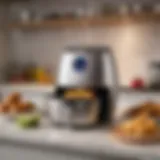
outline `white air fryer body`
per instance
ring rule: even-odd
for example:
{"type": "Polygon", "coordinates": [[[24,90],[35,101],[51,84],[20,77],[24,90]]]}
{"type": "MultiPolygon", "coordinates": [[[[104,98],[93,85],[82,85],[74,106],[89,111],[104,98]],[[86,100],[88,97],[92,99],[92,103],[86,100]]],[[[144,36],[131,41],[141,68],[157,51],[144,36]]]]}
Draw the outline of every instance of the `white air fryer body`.
{"type": "Polygon", "coordinates": [[[65,50],[60,59],[59,65],[56,85],[56,89],[53,101],[57,103],[52,103],[50,113],[53,113],[52,118],[55,124],[63,124],[80,125],[85,126],[97,124],[111,123],[115,104],[116,100],[117,88],[117,78],[116,67],[114,62],[114,58],[112,54],[108,48],[96,47],[76,47],[72,48],[69,48],[65,50]],[[83,99],[69,99],[65,98],[65,94],[67,90],[78,89],[84,89],[88,88],[93,92],[95,96],[90,99],[93,103],[88,103],[86,105],[86,100],[82,98],[83,99]],[[94,108],[94,114],[91,109],[94,108]],[[95,116],[91,118],[90,114],[95,116]],[[95,105],[89,105],[93,104],[95,105]]]}
{"type": "Polygon", "coordinates": [[[84,48],[80,47],[75,48],[70,48],[66,49],[60,60],[57,79],[57,86],[68,88],[69,87],[101,87],[105,86],[113,88],[117,87],[117,78],[116,67],[114,61],[113,55],[112,54],[108,48],[91,47],[87,48],[87,47],[84,48]]]}

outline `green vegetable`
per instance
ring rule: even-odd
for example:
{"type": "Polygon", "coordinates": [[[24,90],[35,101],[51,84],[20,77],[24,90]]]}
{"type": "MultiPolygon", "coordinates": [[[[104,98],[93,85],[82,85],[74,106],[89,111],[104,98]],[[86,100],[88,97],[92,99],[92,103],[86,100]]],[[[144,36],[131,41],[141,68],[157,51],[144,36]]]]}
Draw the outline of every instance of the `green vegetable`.
{"type": "Polygon", "coordinates": [[[33,128],[38,126],[39,125],[40,117],[41,116],[35,115],[21,115],[23,116],[19,116],[17,119],[17,123],[20,127],[25,128],[33,128]]]}

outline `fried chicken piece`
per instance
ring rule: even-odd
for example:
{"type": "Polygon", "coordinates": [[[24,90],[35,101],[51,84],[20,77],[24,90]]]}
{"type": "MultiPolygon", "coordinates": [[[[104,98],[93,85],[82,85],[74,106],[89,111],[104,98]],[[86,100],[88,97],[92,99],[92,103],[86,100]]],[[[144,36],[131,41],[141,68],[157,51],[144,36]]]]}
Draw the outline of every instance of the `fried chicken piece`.
{"type": "Polygon", "coordinates": [[[13,93],[7,97],[6,102],[13,104],[13,103],[16,104],[20,102],[21,101],[21,97],[20,93],[16,92],[13,93]]]}
{"type": "Polygon", "coordinates": [[[136,118],[131,119],[124,122],[119,126],[121,131],[125,134],[129,136],[131,136],[137,138],[142,138],[147,136],[151,136],[155,134],[159,129],[155,121],[151,118],[150,118],[148,114],[145,114],[141,115],[136,118]]]}
{"type": "Polygon", "coordinates": [[[146,102],[146,103],[139,105],[135,106],[134,108],[127,111],[124,115],[124,117],[128,117],[130,118],[134,117],[132,118],[145,114],[151,115],[149,116],[153,117],[157,118],[155,117],[160,117],[160,105],[152,102],[146,102]]]}
{"type": "Polygon", "coordinates": [[[20,103],[18,107],[19,107],[22,112],[28,112],[33,110],[34,106],[31,102],[22,102],[24,103],[20,103]]]}
{"type": "Polygon", "coordinates": [[[1,105],[0,103],[0,113],[8,113],[9,109],[9,105],[7,104],[2,103],[1,105]]]}

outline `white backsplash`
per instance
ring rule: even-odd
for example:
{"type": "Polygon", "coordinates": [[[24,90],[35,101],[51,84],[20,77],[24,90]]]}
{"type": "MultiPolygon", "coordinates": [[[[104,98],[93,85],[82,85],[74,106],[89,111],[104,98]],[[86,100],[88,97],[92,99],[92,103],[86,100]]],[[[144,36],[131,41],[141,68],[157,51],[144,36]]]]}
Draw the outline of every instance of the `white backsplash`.
{"type": "MultiPolygon", "coordinates": [[[[54,75],[57,68],[58,60],[65,47],[71,45],[108,45],[112,48],[116,58],[117,62],[117,66],[119,74],[119,80],[121,85],[128,85],[132,79],[138,76],[144,78],[147,82],[149,75],[148,71],[147,73],[148,62],[154,59],[160,59],[159,51],[160,47],[159,43],[160,41],[160,23],[151,23],[147,22],[142,24],[120,25],[111,25],[102,27],[90,28],[92,27],[80,28],[62,28],[50,30],[41,30],[25,32],[18,30],[11,33],[11,46],[9,55],[10,59],[15,59],[20,61],[23,63],[27,62],[31,60],[39,65],[43,66],[47,66],[51,68],[54,75]]],[[[36,0],[23,3],[17,3],[10,8],[16,7],[16,11],[24,9],[28,9],[38,14],[44,14],[48,12],[57,10],[64,11],[71,8],[76,9],[85,7],[85,9],[94,9],[99,7],[105,3],[112,0],[99,0],[101,1],[93,0],[63,0],[59,1],[45,0],[36,0]]],[[[122,3],[122,1],[117,0],[112,3],[122,3]]],[[[123,2],[132,2],[134,1],[128,0],[123,0],[123,2]]]]}
{"type": "Polygon", "coordinates": [[[34,62],[42,66],[46,66],[51,67],[54,75],[57,68],[59,57],[63,51],[66,46],[75,45],[106,45],[110,46],[113,50],[116,59],[119,76],[120,84],[123,85],[128,85],[132,79],[138,76],[148,80],[149,75],[147,71],[148,63],[150,61],[153,59],[160,59],[159,53],[160,47],[159,43],[160,39],[160,24],[152,24],[148,25],[144,24],[140,25],[117,26],[113,26],[102,28],[71,29],[61,30],[29,32],[23,32],[17,31],[12,34],[12,54],[10,55],[12,59],[16,59],[24,63],[32,60],[34,62]]]}

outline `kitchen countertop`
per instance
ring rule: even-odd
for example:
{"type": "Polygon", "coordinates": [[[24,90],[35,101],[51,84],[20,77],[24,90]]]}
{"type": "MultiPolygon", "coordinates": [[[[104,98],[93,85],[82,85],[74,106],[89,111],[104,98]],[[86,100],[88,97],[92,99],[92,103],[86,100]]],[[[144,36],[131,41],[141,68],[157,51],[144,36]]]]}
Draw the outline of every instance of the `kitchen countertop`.
{"type": "MultiPolygon", "coordinates": [[[[59,129],[52,127],[49,125],[44,125],[37,129],[31,130],[22,130],[15,126],[10,123],[1,123],[1,116],[0,119],[0,142],[2,146],[2,142],[6,143],[22,145],[26,145],[30,147],[50,149],[63,148],[61,149],[95,155],[95,154],[107,156],[110,155],[114,155],[122,157],[126,156],[127,157],[134,157],[132,158],[138,157],[146,159],[146,157],[151,157],[150,159],[156,158],[160,159],[160,145],[141,146],[127,145],[121,143],[117,141],[110,135],[109,130],[105,129],[90,130],[86,131],[80,131],[65,129],[59,129]]],[[[136,98],[132,97],[125,97],[127,96],[122,97],[122,103],[120,103],[120,106],[131,106],[132,102],[136,103],[148,99],[148,96],[140,96],[141,92],[142,93],[156,93],[156,99],[159,100],[159,94],[160,92],[152,90],[147,89],[142,91],[143,90],[137,90],[125,88],[121,88],[120,91],[121,92],[128,96],[128,92],[136,93],[136,98]],[[137,96],[138,100],[136,102],[137,96]]],[[[47,94],[54,91],[54,86],[47,86],[25,85],[12,85],[8,86],[4,85],[0,86],[2,92],[5,91],[9,92],[12,91],[30,92],[33,91],[37,93],[41,92],[47,94]]]]}
{"type": "Polygon", "coordinates": [[[54,91],[55,87],[54,83],[53,85],[51,84],[46,84],[30,83],[21,83],[19,84],[0,84],[0,91],[3,92],[16,92],[14,91],[19,92],[35,92],[48,93],[52,93],[54,91]]]}
{"type": "MultiPolygon", "coordinates": [[[[16,91],[21,92],[34,92],[49,93],[53,93],[56,87],[55,84],[51,85],[53,84],[45,84],[29,83],[24,83],[20,84],[0,84],[0,91],[3,92],[12,92],[16,91]]],[[[125,86],[120,86],[118,89],[119,92],[122,93],[160,93],[160,89],[145,88],[139,89],[135,89],[125,86]]]]}
{"type": "Polygon", "coordinates": [[[0,134],[0,142],[6,142],[17,143],[21,145],[25,144],[33,147],[37,147],[35,146],[53,149],[57,147],[59,148],[68,149],[73,151],[77,151],[82,153],[95,154],[104,155],[108,156],[109,155],[113,155],[138,158],[141,157],[146,158],[150,157],[159,158],[160,160],[160,145],[139,146],[122,144],[113,138],[107,129],[83,130],[60,129],[55,128],[50,126],[51,125],[41,126],[40,128],[29,130],[24,130],[17,127],[12,124],[8,123],[1,123],[0,126],[1,127],[0,134]]]}
{"type": "Polygon", "coordinates": [[[160,93],[160,89],[146,88],[136,89],[128,87],[119,87],[119,92],[122,93],[160,93]]]}

